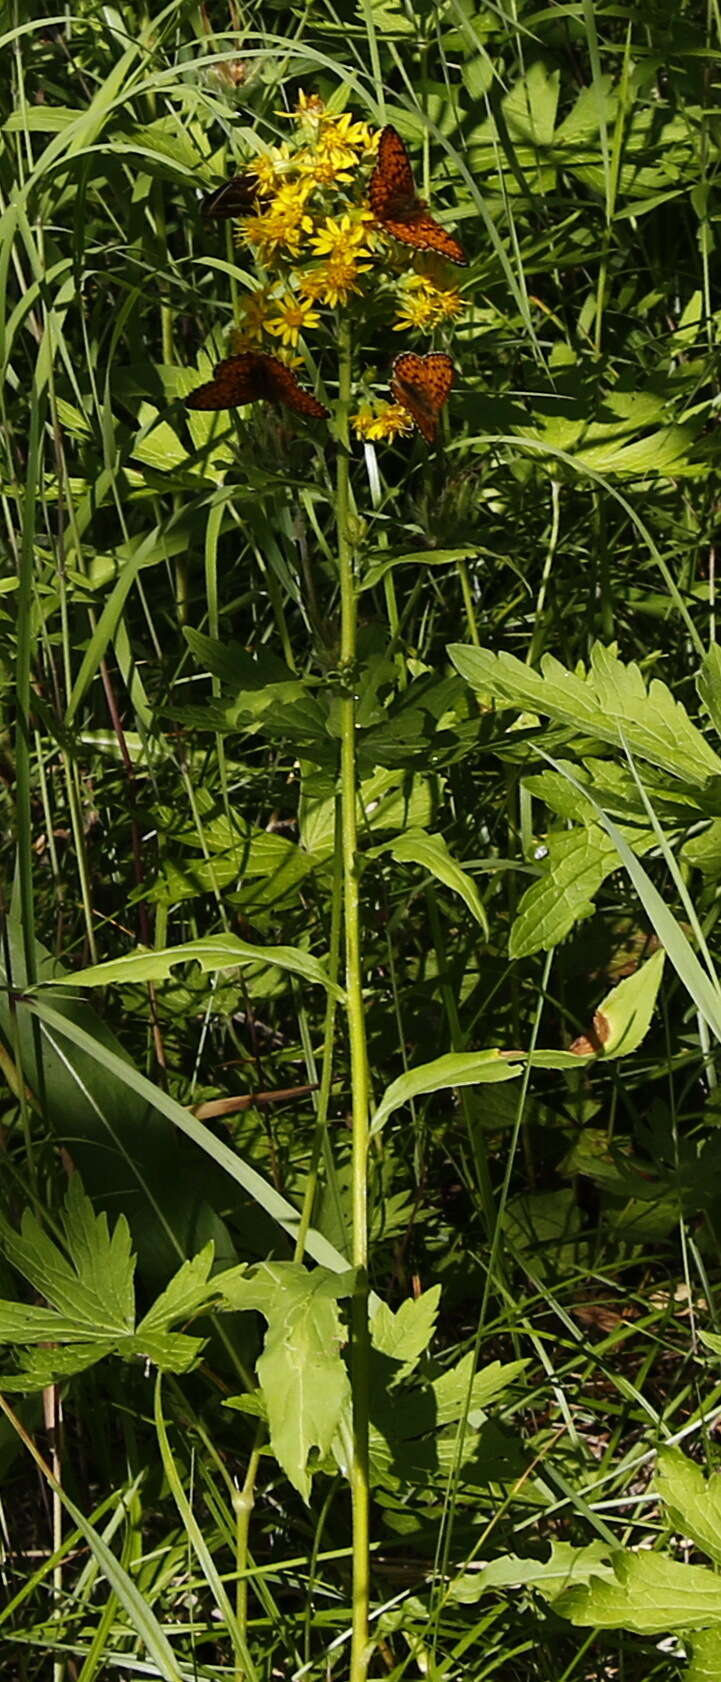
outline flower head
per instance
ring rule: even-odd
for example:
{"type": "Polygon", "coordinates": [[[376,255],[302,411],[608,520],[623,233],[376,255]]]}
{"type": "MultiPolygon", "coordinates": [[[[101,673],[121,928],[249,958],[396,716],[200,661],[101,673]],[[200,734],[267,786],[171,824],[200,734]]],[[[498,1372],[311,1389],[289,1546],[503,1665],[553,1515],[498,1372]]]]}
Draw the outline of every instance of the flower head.
{"type": "Polygon", "coordinates": [[[269,206],[255,216],[244,218],[241,225],[242,235],[250,244],[257,247],[263,260],[268,260],[278,252],[294,257],[299,255],[305,236],[313,231],[313,222],[306,208],[306,192],[301,182],[288,182],[279,189],[269,206]]]}
{"type": "Polygon", "coordinates": [[[320,316],[313,306],[313,300],[301,297],[293,293],[289,293],[276,304],[277,313],[268,319],[266,325],[268,333],[280,338],[281,345],[295,347],[305,331],[318,325],[320,316]]]}
{"type": "Polygon", "coordinates": [[[414,328],[429,329],[443,321],[453,319],[462,313],[464,305],[457,289],[439,286],[430,276],[423,274],[413,274],[405,280],[402,288],[401,311],[395,322],[395,330],[400,331],[414,328]]]}
{"type": "Polygon", "coordinates": [[[315,232],[310,240],[310,246],[316,256],[326,256],[332,259],[354,260],[359,254],[367,252],[368,248],[366,236],[368,224],[372,219],[369,212],[362,209],[356,209],[345,213],[338,217],[328,217],[320,228],[315,232]]]}
{"type": "Polygon", "coordinates": [[[316,302],[325,304],[333,308],[347,303],[350,295],[361,291],[360,278],[369,265],[359,263],[352,258],[341,255],[330,258],[302,276],[299,281],[299,288],[303,295],[316,302]]]}
{"type": "Polygon", "coordinates": [[[391,440],[400,435],[413,431],[413,422],[409,413],[399,404],[389,404],[384,402],[373,406],[369,403],[362,404],[351,423],[357,436],[367,441],[382,440],[391,440]]]}

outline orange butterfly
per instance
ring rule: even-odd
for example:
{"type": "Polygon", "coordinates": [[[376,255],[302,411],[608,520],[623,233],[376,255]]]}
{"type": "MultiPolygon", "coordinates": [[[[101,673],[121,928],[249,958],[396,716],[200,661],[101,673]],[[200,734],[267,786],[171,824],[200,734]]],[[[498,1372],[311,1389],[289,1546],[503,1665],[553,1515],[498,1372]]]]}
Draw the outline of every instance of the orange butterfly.
{"type": "Polygon", "coordinates": [[[298,413],[317,418],[326,418],[329,413],[328,409],[300,384],[294,371],[274,356],[254,351],[248,351],[224,359],[215,367],[212,380],[193,390],[185,400],[189,408],[199,410],[219,410],[263,400],[284,405],[298,413]]]}
{"type": "Polygon", "coordinates": [[[429,444],[435,443],[439,414],[447,399],[453,384],[455,371],[451,357],[445,353],[433,352],[423,355],[411,352],[402,354],[394,359],[390,389],[395,400],[409,412],[416,426],[429,444]]]}
{"type": "Polygon", "coordinates": [[[458,265],[466,265],[467,259],[460,243],[432,217],[416,191],[409,157],[405,144],[393,126],[388,125],[381,131],[377,161],[369,183],[369,203],[376,221],[398,241],[421,250],[435,250],[458,265]]]}
{"type": "Polygon", "coordinates": [[[245,171],[223,182],[219,187],[204,196],[201,202],[201,210],[204,217],[223,220],[235,218],[248,214],[257,208],[260,196],[259,182],[252,171],[245,171]]]}

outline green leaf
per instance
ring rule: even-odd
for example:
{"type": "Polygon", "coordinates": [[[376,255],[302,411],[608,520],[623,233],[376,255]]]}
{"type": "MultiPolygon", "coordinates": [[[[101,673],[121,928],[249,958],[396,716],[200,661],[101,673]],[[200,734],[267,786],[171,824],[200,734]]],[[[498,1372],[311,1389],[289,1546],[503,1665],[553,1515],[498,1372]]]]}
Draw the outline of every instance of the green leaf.
{"type": "Polygon", "coordinates": [[[440,1302],[441,1286],[436,1284],[416,1299],[408,1298],[395,1313],[384,1302],[379,1302],[373,1314],[371,1324],[372,1347],[380,1353],[401,1364],[397,1378],[405,1377],[411,1372],[429,1343],[434,1331],[440,1302]]]}
{"type": "Polygon", "coordinates": [[[580,1583],[588,1583],[591,1577],[602,1578],[612,1576],[613,1572],[608,1563],[609,1547],[597,1540],[582,1548],[576,1548],[566,1542],[552,1541],[549,1558],[545,1561],[512,1555],[504,1555],[472,1572],[465,1573],[449,1585],[449,1599],[465,1604],[474,1604],[489,1588],[534,1587],[551,1603],[565,1590],[580,1583]]]}
{"type": "Polygon", "coordinates": [[[661,947],[644,963],[609,992],[594,1014],[594,1028],[601,1045],[601,1055],[605,1058],[625,1056],[636,1050],[648,1032],[664,968],[665,954],[661,947]]]}
{"type": "Polygon", "coordinates": [[[371,1121],[371,1136],[379,1133],[388,1117],[395,1110],[421,1095],[450,1088],[515,1079],[520,1073],[523,1054],[518,1054],[519,1061],[511,1064],[497,1048],[475,1053],[450,1053],[405,1072],[389,1086],[371,1121]]]}
{"type": "Polygon", "coordinates": [[[509,939],[509,955],[513,958],[521,958],[559,944],[576,922],[590,915],[594,907],[594,897],[606,877],[619,867],[618,855],[612,840],[597,823],[548,835],[548,864],[543,876],[526,890],[520,900],[509,939]]]}
{"type": "Polygon", "coordinates": [[[28,1209],[23,1214],[20,1235],[0,1216],[0,1243],[10,1262],[57,1311],[55,1338],[124,1338],[134,1330],[134,1265],[127,1222],[121,1215],[110,1236],[106,1214],[96,1214],[76,1173],[70,1179],[61,1221],[67,1254],[55,1244],[28,1209]]]}
{"type": "Polygon", "coordinates": [[[721,772],[721,760],[659,678],[653,678],[647,686],[637,664],[624,665],[611,650],[596,642],[592,650],[590,671],[569,672],[551,655],[544,657],[540,674],[509,654],[496,655],[490,651],[453,644],[447,651],[460,674],[476,691],[522,710],[537,713],[622,749],[627,745],[634,756],[648,761],[686,782],[701,785],[721,772]]]}
{"type": "Polygon", "coordinates": [[[473,916],[488,936],[488,924],[486,914],[473,878],[452,858],[443,836],[429,834],[421,829],[410,829],[398,838],[387,844],[385,850],[390,850],[393,860],[418,864],[462,898],[473,916]]]}
{"type": "Polygon", "coordinates": [[[717,1563],[721,1565],[721,1476],[717,1472],[707,1479],[699,1467],[679,1450],[671,1447],[662,1449],[659,1453],[655,1487],[663,1502],[670,1525],[677,1531],[688,1537],[717,1563]]]}
{"type": "Polygon", "coordinates": [[[307,1461],[315,1448],[323,1459],[328,1453],[342,1417],[350,1405],[350,1384],[340,1350],[345,1337],[337,1306],[337,1296],[350,1294],[348,1275],[341,1277],[319,1267],[310,1272],[297,1263],[264,1263],[221,1287],[231,1308],[260,1311],[269,1323],[263,1350],[256,1367],[266,1404],[272,1450],[288,1477],[306,1502],[310,1498],[311,1476],[307,1461]]]}
{"type": "Polygon", "coordinates": [[[714,642],[706,654],[697,678],[697,690],[718,735],[721,736],[721,648],[714,642]]]}
{"type": "Polygon", "coordinates": [[[377,585],[389,571],[399,566],[411,566],[420,571],[429,566],[443,566],[452,565],[461,560],[478,558],[479,547],[466,545],[454,549],[442,550],[431,549],[407,553],[392,553],[382,550],[368,556],[364,572],[359,587],[359,592],[367,591],[377,585]]]}
{"type": "Polygon", "coordinates": [[[711,1629],[697,1633],[693,1638],[690,1664],[684,1672],[684,1682],[717,1682],[721,1672],[721,1630],[711,1629]]]}
{"type": "Polygon", "coordinates": [[[656,1635],[671,1631],[698,1630],[721,1625],[721,1600],[718,1575],[705,1567],[678,1562],[661,1554],[643,1550],[636,1553],[622,1551],[612,1556],[615,1576],[612,1581],[593,1577],[588,1587],[571,1589],[556,1601],[555,1610],[577,1626],[604,1629],[624,1629],[646,1635],[656,1635]]]}
{"type": "MultiPolygon", "coordinates": [[[[120,958],[96,965],[72,974],[70,978],[73,986],[90,987],[119,983],[143,982],[167,979],[177,964],[196,961],[203,973],[220,971],[257,963],[268,964],[297,975],[311,983],[322,986],[340,1000],[344,992],[331,981],[322,963],[297,948],[278,946],[257,947],[230,935],[218,934],[171,947],[154,950],[140,950],[120,958]]],[[[42,981],[42,987],[68,984],[68,976],[60,982],[42,981]]]]}

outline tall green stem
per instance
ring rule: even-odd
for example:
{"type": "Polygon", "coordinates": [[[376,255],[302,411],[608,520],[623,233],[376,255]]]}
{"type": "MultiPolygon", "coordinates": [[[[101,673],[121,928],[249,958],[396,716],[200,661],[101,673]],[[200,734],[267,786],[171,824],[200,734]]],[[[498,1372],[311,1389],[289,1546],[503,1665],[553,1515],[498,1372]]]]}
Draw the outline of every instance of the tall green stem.
{"type": "Polygon", "coordinates": [[[368,1660],[369,1550],[368,1429],[369,1372],[367,1185],[369,1086],[362,980],[357,833],[356,699],[357,604],[350,529],[348,414],[351,395],[352,349],[349,323],[342,319],[339,329],[339,439],[337,465],[338,560],[341,602],[341,810],[346,978],[346,1004],[351,1066],[353,1145],[352,1172],[352,1259],[356,1277],[351,1316],[351,1367],[353,1398],[353,1460],[351,1478],[353,1521],[353,1613],[350,1682],[364,1682],[368,1660]]]}

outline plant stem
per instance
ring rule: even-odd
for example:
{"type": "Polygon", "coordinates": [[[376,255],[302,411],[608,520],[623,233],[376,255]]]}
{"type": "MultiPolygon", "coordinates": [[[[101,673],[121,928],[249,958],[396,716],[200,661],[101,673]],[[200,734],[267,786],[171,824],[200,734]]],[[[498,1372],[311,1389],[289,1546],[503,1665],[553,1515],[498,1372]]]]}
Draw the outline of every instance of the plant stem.
{"type": "Polygon", "coordinates": [[[339,439],[337,463],[337,515],[339,572],[341,603],[341,813],[346,975],[346,1004],[351,1066],[353,1145],[352,1160],[352,1259],[356,1277],[351,1312],[351,1368],[353,1399],[353,1459],[351,1475],[353,1522],[353,1607],[350,1682],[364,1682],[368,1659],[369,1570],[368,1414],[369,1380],[367,1178],[369,1087],[362,980],[357,833],[356,696],[357,603],[350,532],[349,459],[347,428],[351,392],[352,350],[349,323],[342,319],[339,328],[339,439]]]}
{"type": "MultiPolygon", "coordinates": [[[[327,998],[322,1058],[322,1069],[310,1163],[294,1255],[295,1262],[303,1263],[308,1232],[312,1219],[318,1184],[318,1170],[327,1127],[327,1119],[332,1078],[336,1007],[336,995],[329,993],[327,998]]],[[[337,797],[335,812],[333,880],[332,884],[329,971],[332,980],[337,982],[339,965],[343,887],[343,837],[341,822],[340,802],[337,797]]]]}

